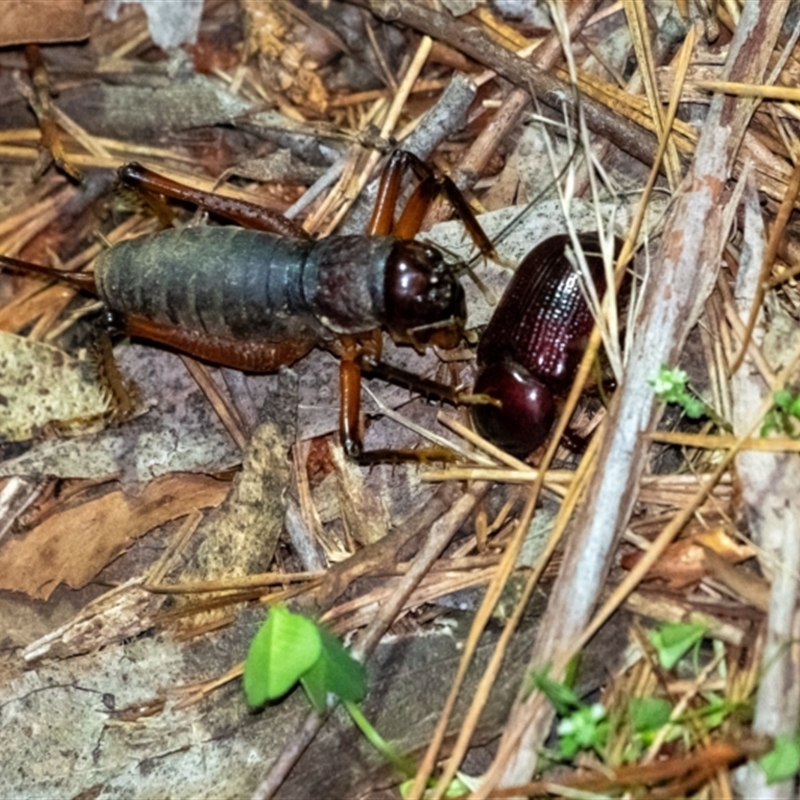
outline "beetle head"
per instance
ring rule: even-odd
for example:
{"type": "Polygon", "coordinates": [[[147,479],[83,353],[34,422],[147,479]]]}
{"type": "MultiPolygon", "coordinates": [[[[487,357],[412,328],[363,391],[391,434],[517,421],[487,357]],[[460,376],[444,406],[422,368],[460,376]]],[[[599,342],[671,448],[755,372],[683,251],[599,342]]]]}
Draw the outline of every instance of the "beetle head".
{"type": "Polygon", "coordinates": [[[471,411],[476,428],[481,435],[513,455],[524,458],[545,441],[555,419],[555,402],[550,389],[523,367],[509,358],[481,368],[474,386],[474,394],[484,394],[498,401],[499,405],[489,403],[473,405],[471,411]]]}

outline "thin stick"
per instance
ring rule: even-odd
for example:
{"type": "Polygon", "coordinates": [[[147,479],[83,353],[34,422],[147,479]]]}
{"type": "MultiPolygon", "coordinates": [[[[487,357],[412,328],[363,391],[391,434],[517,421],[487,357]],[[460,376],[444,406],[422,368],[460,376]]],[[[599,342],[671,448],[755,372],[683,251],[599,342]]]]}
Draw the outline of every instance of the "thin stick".
{"type": "Polygon", "coordinates": [[[314,584],[325,578],[325,571],[321,572],[273,572],[250,575],[242,577],[219,580],[167,584],[155,582],[145,584],[145,588],[151,592],[159,594],[193,594],[212,593],[228,591],[238,591],[288,583],[305,582],[314,584]]]}
{"type": "Polygon", "coordinates": [[[712,80],[696,80],[690,82],[689,87],[710,91],[745,97],[781,100],[792,102],[800,101],[800,89],[791,87],[712,80]]]}
{"type": "Polygon", "coordinates": [[[765,252],[758,283],[758,289],[751,306],[741,348],[731,368],[731,374],[736,373],[742,364],[764,299],[768,278],[776,257],[783,233],[789,218],[794,208],[795,201],[800,191],[800,158],[796,163],[770,233],[768,244],[765,252]]]}
{"type": "Polygon", "coordinates": [[[688,447],[722,450],[737,447],[742,451],[775,452],[800,452],[800,440],[784,437],[766,438],[752,437],[741,440],[731,435],[717,435],[697,434],[678,432],[655,432],[646,435],[648,439],[666,444],[688,447]]]}
{"type": "Polygon", "coordinates": [[[675,143],[669,136],[670,130],[663,115],[663,109],[659,96],[652,53],[649,43],[649,33],[644,5],[638,0],[623,0],[623,6],[627,20],[650,110],[651,115],[660,144],[666,139],[667,143],[664,162],[670,186],[674,191],[680,180],[680,164],[675,143]]]}
{"type": "Polygon", "coordinates": [[[525,471],[529,469],[528,465],[507,453],[455,419],[442,412],[438,412],[437,417],[438,421],[472,444],[513,469],[525,471]]]}
{"type": "MultiPolygon", "coordinates": [[[[537,636],[531,667],[558,662],[565,651],[573,652],[573,639],[580,637],[590,617],[609,568],[617,535],[626,527],[635,499],[635,491],[647,463],[648,449],[640,442],[639,433],[653,428],[660,408],[655,402],[650,380],[654,364],[673,363],[715,282],[717,267],[733,210],[726,202],[725,190],[752,112],[748,104],[719,96],[714,99],[699,140],[692,172],[668,215],[655,275],[645,289],[643,307],[637,319],[637,334],[623,381],[614,398],[606,421],[596,469],[576,522],[576,533],[568,543],[564,563],[537,636]]],[[[475,797],[486,797],[499,782],[509,786],[526,779],[536,767],[537,752],[553,714],[538,694],[527,699],[521,695],[504,734],[494,762],[475,797]]],[[[727,74],[761,78],[778,36],[782,14],[768,14],[758,4],[745,4],[742,21],[731,46],[726,66],[727,74]]]]}

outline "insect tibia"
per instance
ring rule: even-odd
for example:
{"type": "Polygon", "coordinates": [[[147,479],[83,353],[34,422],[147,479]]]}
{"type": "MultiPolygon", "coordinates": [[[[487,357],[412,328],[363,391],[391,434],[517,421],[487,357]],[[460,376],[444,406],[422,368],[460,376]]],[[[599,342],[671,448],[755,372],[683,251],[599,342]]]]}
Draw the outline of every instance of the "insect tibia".
{"type": "Polygon", "coordinates": [[[441,400],[455,404],[459,402],[460,395],[457,388],[440,382],[422,377],[416,374],[374,359],[364,358],[361,364],[361,372],[366,376],[379,378],[389,383],[417,392],[430,400],[441,400]]]}
{"type": "Polygon", "coordinates": [[[415,449],[381,449],[364,451],[355,456],[358,463],[363,466],[373,466],[379,464],[397,464],[413,462],[418,464],[445,463],[454,463],[458,457],[454,451],[440,447],[422,447],[415,449]]]}

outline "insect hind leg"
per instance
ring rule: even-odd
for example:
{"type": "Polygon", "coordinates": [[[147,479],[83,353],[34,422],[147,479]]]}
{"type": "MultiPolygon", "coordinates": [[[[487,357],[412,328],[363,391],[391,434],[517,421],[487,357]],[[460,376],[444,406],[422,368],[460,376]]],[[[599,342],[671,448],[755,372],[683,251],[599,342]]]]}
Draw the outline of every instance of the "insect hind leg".
{"type": "Polygon", "coordinates": [[[250,340],[242,340],[196,332],[161,323],[136,315],[123,315],[110,311],[110,324],[130,336],[144,339],[149,342],[163,345],[211,363],[247,372],[262,373],[276,372],[281,366],[288,366],[301,358],[311,350],[315,342],[298,338],[281,342],[250,340]]]}
{"type": "Polygon", "coordinates": [[[136,189],[193,204],[211,213],[237,223],[244,227],[298,239],[310,239],[308,233],[296,223],[279,213],[259,205],[237,198],[205,191],[188,186],[159,174],[134,162],[125,165],[118,170],[118,177],[121,182],[136,189]]]}

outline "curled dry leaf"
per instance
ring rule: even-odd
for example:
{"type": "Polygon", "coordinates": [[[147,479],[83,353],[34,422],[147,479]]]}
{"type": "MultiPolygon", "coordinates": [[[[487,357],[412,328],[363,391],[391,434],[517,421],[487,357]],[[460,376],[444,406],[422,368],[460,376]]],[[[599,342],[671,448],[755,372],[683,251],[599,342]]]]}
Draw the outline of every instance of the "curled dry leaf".
{"type": "MultiPolygon", "coordinates": [[[[728,563],[735,564],[754,556],[754,548],[739,543],[725,532],[723,528],[717,527],[677,541],[670,545],[655,565],[647,574],[646,580],[659,579],[665,580],[671,588],[677,589],[699,581],[708,574],[706,559],[706,551],[711,551],[728,563]]],[[[641,559],[642,553],[627,554],[621,561],[621,566],[626,569],[631,569],[641,559]]]]}

